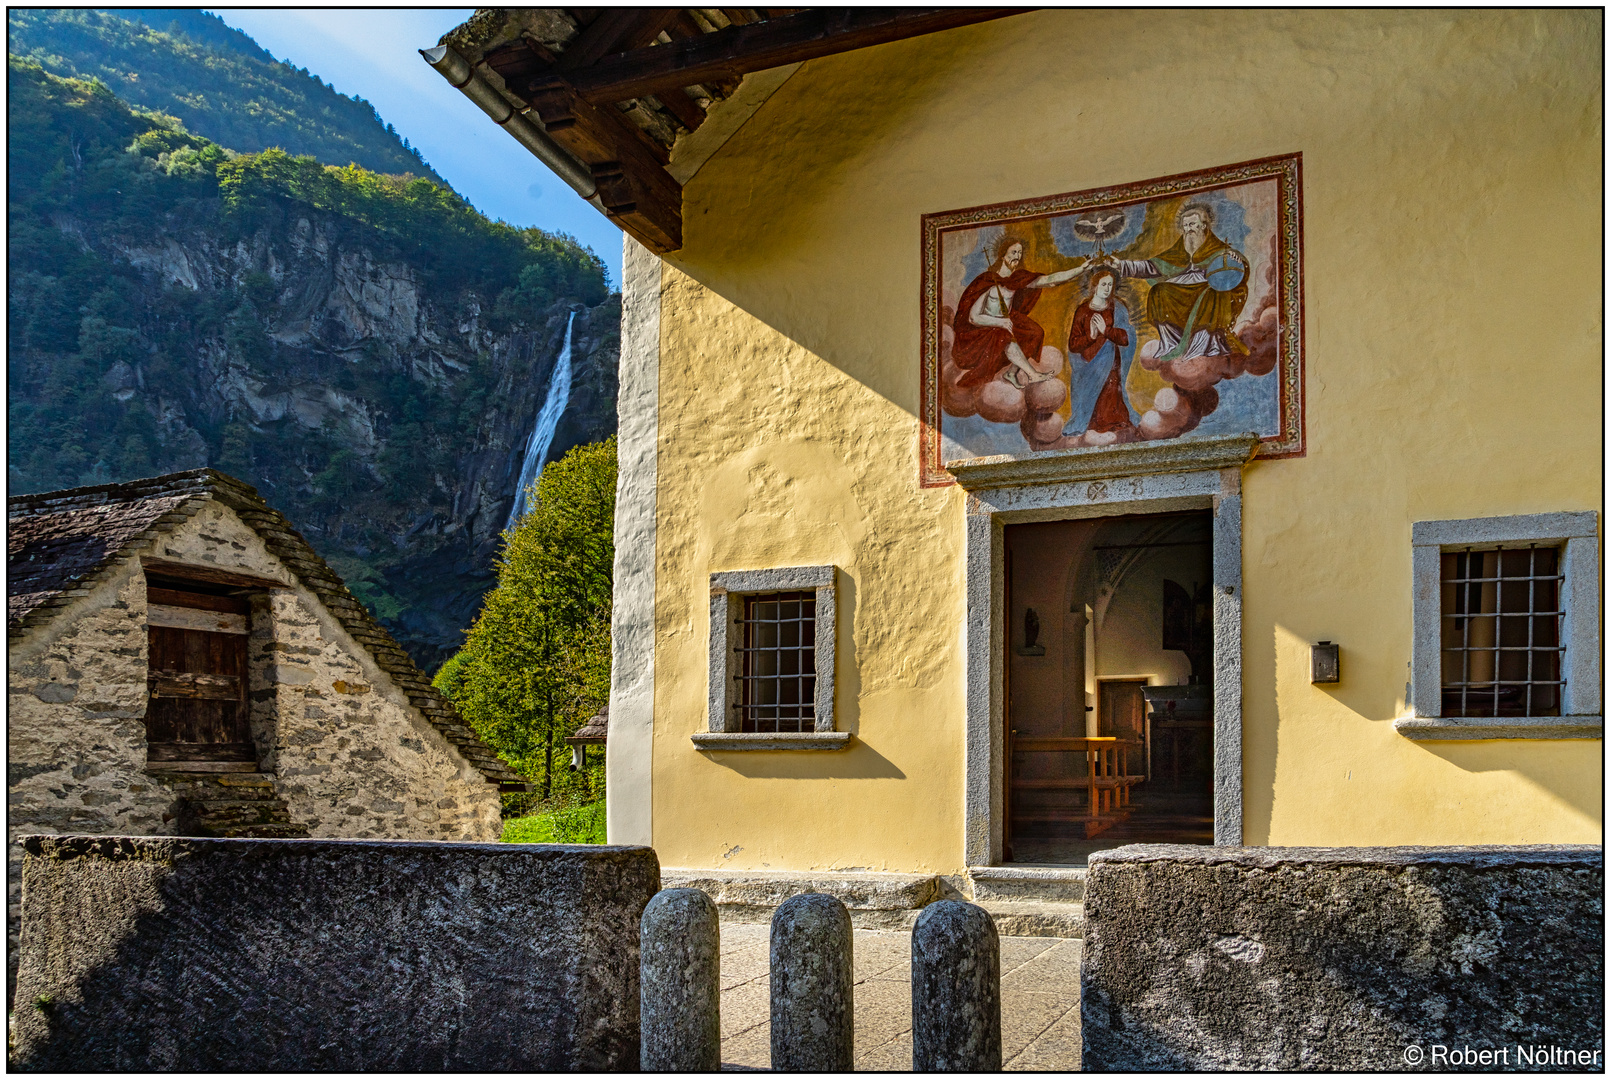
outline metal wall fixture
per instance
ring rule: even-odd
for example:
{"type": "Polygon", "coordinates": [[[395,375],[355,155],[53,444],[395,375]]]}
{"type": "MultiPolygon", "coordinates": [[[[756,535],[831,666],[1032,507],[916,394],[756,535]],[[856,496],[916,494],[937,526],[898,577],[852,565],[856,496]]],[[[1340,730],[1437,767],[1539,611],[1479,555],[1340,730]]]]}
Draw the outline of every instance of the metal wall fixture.
{"type": "Polygon", "coordinates": [[[1311,646],[1311,680],[1313,684],[1340,683],[1340,652],[1339,645],[1328,641],[1321,641],[1311,646]]]}

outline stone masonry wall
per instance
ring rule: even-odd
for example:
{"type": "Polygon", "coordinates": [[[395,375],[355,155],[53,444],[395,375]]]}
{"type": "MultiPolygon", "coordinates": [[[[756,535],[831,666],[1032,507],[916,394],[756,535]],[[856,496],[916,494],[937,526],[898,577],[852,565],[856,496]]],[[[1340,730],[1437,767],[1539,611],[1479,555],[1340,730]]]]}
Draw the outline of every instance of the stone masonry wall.
{"type": "Polygon", "coordinates": [[[1604,1058],[1578,1058],[1604,1051],[1603,852],[1597,847],[1210,848],[1167,845],[1134,845],[1092,855],[1086,888],[1081,997],[1084,1068],[1091,1071],[1436,1070],[1603,1067],[1604,1058]]]}
{"type": "Polygon", "coordinates": [[[12,1029],[11,1067],[23,1071],[456,1071],[489,1072],[636,1071],[639,1057],[639,918],[660,884],[656,856],[650,848],[325,840],[29,837],[26,844],[22,961],[12,1029]]]}
{"type": "Polygon", "coordinates": [[[56,620],[38,630],[10,651],[8,677],[8,817],[7,878],[8,1002],[15,979],[20,910],[22,850],[16,838],[27,833],[112,833],[149,835],[172,832],[174,793],[145,772],[146,742],[144,722],[148,641],[144,616],[145,582],[133,557],[116,574],[56,620]]]}
{"type": "MultiPolygon", "coordinates": [[[[228,508],[211,502],[154,544],[149,556],[231,569],[288,583],[255,602],[249,647],[251,719],[261,770],[274,776],[276,791],[311,836],[484,841],[497,839],[500,828],[498,791],[422,718],[369,657],[228,508]]],[[[23,833],[172,834],[177,826],[174,791],[144,771],[147,644],[144,577],[134,554],[110,579],[12,649],[9,674],[9,754],[8,934],[14,958],[21,852],[14,840],[23,833]]]]}
{"type": "MultiPolygon", "coordinates": [[[[295,584],[255,600],[248,651],[253,735],[262,769],[277,776],[277,792],[290,806],[292,819],[307,827],[311,836],[451,840],[496,840],[500,832],[498,791],[407,703],[407,699],[305,587],[295,584]]],[[[159,542],[152,554],[168,559],[233,568],[294,583],[295,579],[230,510],[215,503],[159,542]]]]}

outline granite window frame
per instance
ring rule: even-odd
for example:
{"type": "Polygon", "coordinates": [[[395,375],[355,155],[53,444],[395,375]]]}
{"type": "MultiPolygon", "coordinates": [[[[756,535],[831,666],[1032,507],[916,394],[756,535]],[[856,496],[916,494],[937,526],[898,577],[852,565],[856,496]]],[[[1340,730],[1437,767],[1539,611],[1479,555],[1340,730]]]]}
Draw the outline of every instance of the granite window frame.
{"type": "Polygon", "coordinates": [[[848,746],[851,734],[835,730],[834,690],[837,586],[838,569],[834,564],[712,573],[710,579],[709,673],[707,730],[692,735],[693,744],[703,751],[834,750],[848,746]],[[816,681],[813,701],[814,731],[792,733],[742,732],[737,707],[742,692],[737,676],[742,669],[742,618],[745,600],[763,595],[803,591],[815,591],[815,653],[816,681]]]}
{"type": "Polygon", "coordinates": [[[1397,733],[1413,740],[1550,739],[1599,739],[1603,737],[1599,615],[1598,514],[1587,511],[1414,522],[1412,526],[1413,622],[1410,694],[1411,715],[1395,721],[1397,733]],[[1559,716],[1459,717],[1443,716],[1442,631],[1442,556],[1446,551],[1490,549],[1517,544],[1560,545],[1563,675],[1559,716]]]}

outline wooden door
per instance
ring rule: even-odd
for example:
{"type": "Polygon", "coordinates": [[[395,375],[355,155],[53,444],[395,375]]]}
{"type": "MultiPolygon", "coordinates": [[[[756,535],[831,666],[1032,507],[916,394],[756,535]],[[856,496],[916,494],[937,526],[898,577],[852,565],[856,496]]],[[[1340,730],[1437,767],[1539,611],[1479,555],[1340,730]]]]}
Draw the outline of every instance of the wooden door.
{"type": "Polygon", "coordinates": [[[1144,761],[1147,749],[1146,705],[1142,690],[1147,684],[1145,679],[1129,680],[1103,680],[1098,682],[1098,720],[1100,736],[1117,738],[1132,744],[1131,758],[1133,771],[1139,755],[1144,761]]]}
{"type": "Polygon", "coordinates": [[[256,761],[250,733],[247,694],[247,602],[243,599],[192,594],[149,588],[149,702],[146,715],[149,762],[226,761],[256,761]]]}

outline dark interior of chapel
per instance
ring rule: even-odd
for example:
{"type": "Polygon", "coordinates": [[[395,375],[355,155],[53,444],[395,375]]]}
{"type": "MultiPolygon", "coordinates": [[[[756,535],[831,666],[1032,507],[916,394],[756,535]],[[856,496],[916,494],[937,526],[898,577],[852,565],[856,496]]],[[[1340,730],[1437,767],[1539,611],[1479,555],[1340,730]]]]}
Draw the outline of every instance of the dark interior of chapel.
{"type": "Polygon", "coordinates": [[[1137,843],[1209,844],[1213,843],[1212,522],[1207,510],[1013,525],[1006,528],[1006,624],[1007,861],[1019,864],[1083,865],[1092,852],[1137,843]]]}

